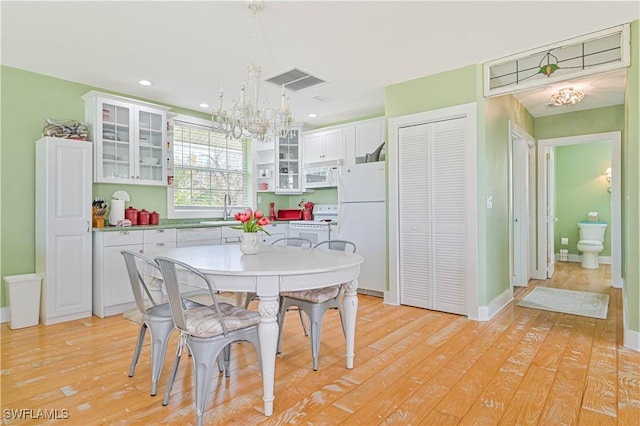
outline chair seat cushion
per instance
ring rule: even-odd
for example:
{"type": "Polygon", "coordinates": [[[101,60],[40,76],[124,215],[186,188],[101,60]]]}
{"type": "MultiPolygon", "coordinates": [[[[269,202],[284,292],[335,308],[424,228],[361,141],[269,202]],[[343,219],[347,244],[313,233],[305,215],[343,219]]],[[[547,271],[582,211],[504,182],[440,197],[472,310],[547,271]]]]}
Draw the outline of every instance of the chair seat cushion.
{"type": "Polygon", "coordinates": [[[281,296],[303,300],[305,300],[314,303],[321,303],[328,300],[335,298],[338,294],[340,290],[340,285],[336,285],[334,286],[317,289],[307,290],[288,292],[282,292],[281,296]]]}
{"type": "MultiPolygon", "coordinates": [[[[184,311],[185,322],[188,332],[195,336],[206,338],[223,334],[223,329],[214,306],[198,306],[184,311]]],[[[260,313],[226,303],[219,303],[225,325],[228,331],[231,331],[257,325],[260,321],[260,313]]]]}

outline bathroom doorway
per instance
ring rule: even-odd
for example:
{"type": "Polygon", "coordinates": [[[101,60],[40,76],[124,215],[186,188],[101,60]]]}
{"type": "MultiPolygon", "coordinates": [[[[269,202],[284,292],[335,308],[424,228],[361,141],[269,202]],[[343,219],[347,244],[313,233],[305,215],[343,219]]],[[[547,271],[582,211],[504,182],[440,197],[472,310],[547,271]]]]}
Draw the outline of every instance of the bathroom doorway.
{"type": "MultiPolygon", "coordinates": [[[[540,265],[538,279],[546,279],[553,270],[555,253],[553,249],[553,235],[549,234],[548,230],[553,229],[556,223],[555,214],[548,214],[548,205],[546,201],[553,195],[549,192],[555,189],[555,183],[551,189],[549,176],[553,176],[553,171],[546,159],[547,153],[558,147],[599,142],[609,142],[611,151],[611,175],[610,179],[611,191],[611,221],[609,227],[611,238],[611,282],[613,287],[622,288],[621,265],[621,187],[620,183],[621,145],[621,132],[608,132],[595,134],[549,139],[542,139],[538,141],[538,191],[537,198],[538,236],[537,263],[540,265]]],[[[578,242],[573,241],[568,243],[574,245],[578,242]]],[[[602,172],[602,179],[604,179],[604,169],[602,172]]],[[[587,212],[583,215],[585,220],[587,212]]]]}

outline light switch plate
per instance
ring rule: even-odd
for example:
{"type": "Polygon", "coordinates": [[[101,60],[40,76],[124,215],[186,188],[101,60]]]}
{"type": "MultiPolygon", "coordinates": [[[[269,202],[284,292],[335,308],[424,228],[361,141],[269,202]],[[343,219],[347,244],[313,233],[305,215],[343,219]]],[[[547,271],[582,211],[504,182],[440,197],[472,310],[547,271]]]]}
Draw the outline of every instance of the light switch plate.
{"type": "Polygon", "coordinates": [[[489,195],[486,200],[487,208],[488,209],[492,209],[493,205],[493,197],[489,195]]]}

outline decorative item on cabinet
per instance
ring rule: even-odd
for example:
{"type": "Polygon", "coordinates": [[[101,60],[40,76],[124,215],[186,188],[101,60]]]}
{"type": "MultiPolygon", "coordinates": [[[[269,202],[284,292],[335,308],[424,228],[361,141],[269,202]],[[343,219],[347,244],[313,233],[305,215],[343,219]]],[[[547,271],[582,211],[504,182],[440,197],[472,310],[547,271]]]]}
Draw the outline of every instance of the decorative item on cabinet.
{"type": "Polygon", "coordinates": [[[149,222],[150,225],[159,225],[159,213],[156,212],[156,211],[152,211],[154,212],[150,213],[149,222]]]}
{"type": "Polygon", "coordinates": [[[129,220],[131,223],[131,225],[137,225],[138,223],[138,210],[133,207],[134,206],[129,206],[125,211],[125,219],[129,220]]]}
{"type": "Polygon", "coordinates": [[[150,217],[150,213],[145,209],[141,209],[138,213],[138,225],[149,225],[150,217]]]}

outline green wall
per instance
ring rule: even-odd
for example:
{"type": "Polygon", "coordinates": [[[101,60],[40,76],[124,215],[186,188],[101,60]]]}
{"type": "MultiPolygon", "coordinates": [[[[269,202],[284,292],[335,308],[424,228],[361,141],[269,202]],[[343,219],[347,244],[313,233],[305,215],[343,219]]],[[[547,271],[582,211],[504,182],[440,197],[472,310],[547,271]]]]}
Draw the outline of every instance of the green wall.
{"type": "Polygon", "coordinates": [[[609,224],[605,234],[604,249],[599,256],[611,256],[611,193],[607,190],[610,186],[603,174],[607,167],[611,167],[611,143],[607,141],[575,145],[557,146],[555,152],[556,214],[557,221],[555,225],[555,248],[556,253],[562,248],[568,249],[570,254],[578,254],[577,243],[579,239],[578,222],[587,220],[587,213],[591,211],[598,211],[600,220],[609,224]],[[569,241],[568,246],[561,246],[560,237],[567,237],[569,241]]]}
{"type": "Polygon", "coordinates": [[[518,126],[533,137],[534,120],[532,116],[514,96],[507,95],[498,97],[487,99],[484,119],[486,123],[486,144],[483,158],[486,187],[484,197],[480,198],[479,207],[480,211],[486,212],[485,227],[485,240],[480,249],[486,251],[486,299],[484,303],[489,303],[510,288],[509,267],[509,179],[509,146],[510,141],[509,126],[510,121],[518,126]],[[493,209],[487,209],[484,201],[490,195],[493,199],[493,209]]]}
{"type": "Polygon", "coordinates": [[[606,107],[541,117],[535,119],[534,135],[537,140],[583,135],[616,131],[624,132],[625,122],[624,113],[625,105],[616,105],[614,106],[606,107]]]}
{"type": "MultiPolygon", "coordinates": [[[[0,185],[1,196],[0,277],[35,272],[35,141],[42,137],[44,116],[55,119],[73,119],[84,121],[84,102],[80,96],[91,90],[110,91],[8,67],[2,66],[0,70],[2,89],[0,102],[2,111],[0,185]]],[[[124,189],[131,195],[133,205],[156,211],[166,218],[166,188],[145,186],[94,184],[93,196],[109,199],[115,190],[124,189]]],[[[172,107],[172,112],[208,118],[200,112],[172,107]]],[[[4,284],[0,291],[0,306],[6,306],[4,284]]]]}

